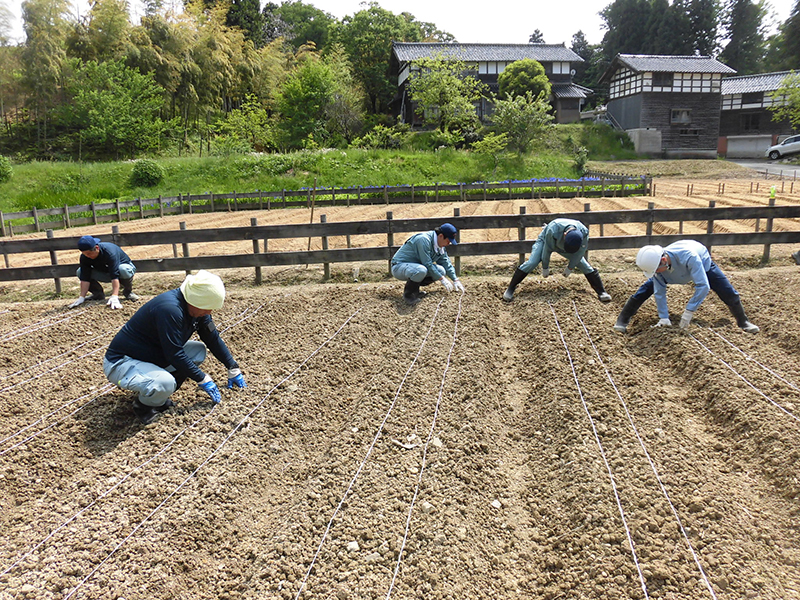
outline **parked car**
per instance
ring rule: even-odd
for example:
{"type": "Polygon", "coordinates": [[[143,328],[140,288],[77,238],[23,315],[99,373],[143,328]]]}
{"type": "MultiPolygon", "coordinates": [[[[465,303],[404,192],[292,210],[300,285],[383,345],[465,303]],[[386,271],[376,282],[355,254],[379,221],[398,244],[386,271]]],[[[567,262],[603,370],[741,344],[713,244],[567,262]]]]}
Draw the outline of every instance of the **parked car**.
{"type": "Polygon", "coordinates": [[[768,148],[765,154],[767,156],[772,160],[776,160],[790,154],[800,153],[800,135],[795,135],[787,138],[781,143],[768,148]]]}

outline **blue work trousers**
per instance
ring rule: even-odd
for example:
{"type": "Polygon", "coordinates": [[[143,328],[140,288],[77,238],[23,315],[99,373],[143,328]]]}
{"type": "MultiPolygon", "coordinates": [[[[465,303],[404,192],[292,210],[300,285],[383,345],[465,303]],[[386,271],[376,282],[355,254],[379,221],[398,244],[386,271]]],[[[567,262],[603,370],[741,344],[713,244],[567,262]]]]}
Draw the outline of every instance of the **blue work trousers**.
{"type": "MultiPolygon", "coordinates": [[[[735,306],[739,301],[739,294],[719,267],[712,261],[709,270],[705,272],[709,282],[709,286],[727,306],[735,306]]],[[[654,285],[653,278],[648,278],[633,295],[632,298],[635,298],[643,302],[653,295],[654,291],[654,285]]]]}

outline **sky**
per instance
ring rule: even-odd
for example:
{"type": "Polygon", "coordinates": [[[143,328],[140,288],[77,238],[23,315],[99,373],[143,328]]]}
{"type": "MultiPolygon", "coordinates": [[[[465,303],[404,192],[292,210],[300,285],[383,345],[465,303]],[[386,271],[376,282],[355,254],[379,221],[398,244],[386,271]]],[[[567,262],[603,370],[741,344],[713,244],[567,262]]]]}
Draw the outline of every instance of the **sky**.
{"type": "MultiPolygon", "coordinates": [[[[600,44],[605,32],[599,13],[612,0],[564,0],[560,3],[549,0],[536,2],[520,0],[494,0],[485,3],[477,3],[467,8],[468,3],[461,0],[378,0],[379,6],[396,14],[409,11],[418,21],[433,23],[441,30],[452,34],[461,43],[527,43],[530,35],[536,29],[541,30],[545,43],[570,45],[574,34],[580,29],[590,44],[600,44]]],[[[361,0],[302,0],[307,4],[311,4],[339,19],[365,8],[367,4],[361,0]]],[[[778,24],[787,19],[796,0],[768,0],[778,24]]],[[[23,39],[20,17],[22,0],[1,0],[16,17],[12,37],[19,41],[23,39]]],[[[88,0],[77,0],[74,5],[81,15],[88,11],[88,0]]],[[[137,3],[133,0],[132,11],[134,22],[138,24],[137,3]]]]}

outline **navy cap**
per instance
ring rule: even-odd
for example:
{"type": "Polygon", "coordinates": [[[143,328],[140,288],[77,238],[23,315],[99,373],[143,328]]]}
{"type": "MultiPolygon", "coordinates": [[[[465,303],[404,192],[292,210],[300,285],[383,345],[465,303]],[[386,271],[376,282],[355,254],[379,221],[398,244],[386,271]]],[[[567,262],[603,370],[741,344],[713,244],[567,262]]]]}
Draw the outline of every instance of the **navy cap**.
{"type": "Polygon", "coordinates": [[[583,236],[581,232],[575,228],[566,233],[564,240],[564,251],[569,254],[573,253],[579,250],[583,241],[583,236]]]}
{"type": "Polygon", "coordinates": [[[457,229],[452,224],[448,223],[444,223],[439,228],[441,232],[446,238],[450,240],[451,244],[455,245],[457,244],[456,237],[457,233],[457,229]]]}
{"type": "Polygon", "coordinates": [[[82,251],[92,250],[99,244],[101,240],[90,235],[83,235],[78,241],[78,249],[82,251]]]}

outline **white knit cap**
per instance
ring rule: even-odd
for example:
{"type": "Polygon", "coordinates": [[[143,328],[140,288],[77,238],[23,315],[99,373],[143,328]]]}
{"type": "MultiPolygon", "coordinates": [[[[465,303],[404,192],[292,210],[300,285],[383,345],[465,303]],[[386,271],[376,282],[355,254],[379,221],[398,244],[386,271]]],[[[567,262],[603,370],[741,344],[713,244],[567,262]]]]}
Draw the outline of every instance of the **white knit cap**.
{"type": "Polygon", "coordinates": [[[223,305],[225,297],[225,290],[224,285],[220,277],[205,270],[200,270],[194,275],[188,275],[180,287],[182,293],[188,304],[203,310],[213,310],[220,309],[223,305]]]}

